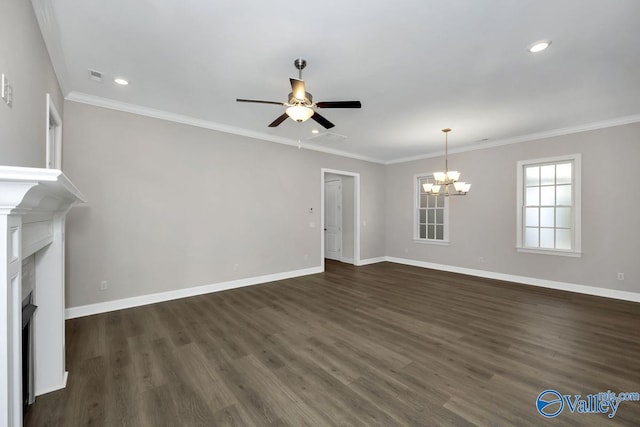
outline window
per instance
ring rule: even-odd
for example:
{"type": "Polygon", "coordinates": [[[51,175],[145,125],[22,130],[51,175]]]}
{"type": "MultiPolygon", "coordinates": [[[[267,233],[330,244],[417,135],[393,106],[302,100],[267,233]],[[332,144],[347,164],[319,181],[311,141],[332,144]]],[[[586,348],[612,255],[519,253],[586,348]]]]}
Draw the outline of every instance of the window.
{"type": "Polygon", "coordinates": [[[518,212],[517,249],[521,252],[537,252],[580,257],[580,154],[563,157],[518,162],[518,212]]]}
{"type": "Polygon", "coordinates": [[[428,183],[434,183],[433,175],[423,174],[415,175],[415,185],[414,232],[414,239],[418,241],[432,243],[448,243],[448,199],[444,196],[435,196],[426,194],[423,188],[423,184],[428,183]]]}

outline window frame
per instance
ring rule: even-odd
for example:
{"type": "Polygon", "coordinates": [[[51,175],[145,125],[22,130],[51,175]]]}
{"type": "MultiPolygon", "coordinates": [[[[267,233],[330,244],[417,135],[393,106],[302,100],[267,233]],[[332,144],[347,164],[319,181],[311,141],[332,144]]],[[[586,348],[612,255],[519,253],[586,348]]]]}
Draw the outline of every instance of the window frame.
{"type": "Polygon", "coordinates": [[[581,153],[567,155],[527,160],[522,160],[517,162],[517,185],[516,210],[517,214],[516,247],[517,252],[543,254],[561,256],[578,257],[582,257],[581,245],[581,153]],[[533,248],[524,246],[524,218],[525,214],[524,197],[525,190],[524,186],[525,178],[525,167],[555,164],[572,162],[572,176],[571,187],[572,185],[571,224],[572,248],[568,249],[544,248],[533,248]]]}
{"type": "Polygon", "coordinates": [[[436,239],[420,238],[419,229],[420,191],[420,179],[429,178],[435,181],[432,173],[425,172],[421,173],[415,174],[413,178],[414,185],[413,186],[413,241],[417,243],[433,245],[449,245],[449,232],[450,228],[449,219],[449,197],[445,196],[438,196],[444,198],[443,219],[444,230],[443,231],[443,239],[441,240],[436,239]]]}

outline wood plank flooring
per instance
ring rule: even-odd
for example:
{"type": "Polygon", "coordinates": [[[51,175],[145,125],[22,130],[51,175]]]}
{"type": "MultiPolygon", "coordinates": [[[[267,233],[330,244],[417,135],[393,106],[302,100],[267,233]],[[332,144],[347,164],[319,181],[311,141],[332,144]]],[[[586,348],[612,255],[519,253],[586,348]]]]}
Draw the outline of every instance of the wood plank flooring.
{"type": "Polygon", "coordinates": [[[548,420],[537,413],[535,403],[539,392],[551,388],[566,394],[586,395],[603,391],[640,392],[640,304],[605,299],[387,263],[356,267],[329,261],[325,273],[66,321],[68,388],[39,397],[26,416],[25,426],[342,426],[589,425],[640,425],[640,402],[622,402],[613,420],[601,414],[572,414],[566,409],[556,418],[548,420]]]}

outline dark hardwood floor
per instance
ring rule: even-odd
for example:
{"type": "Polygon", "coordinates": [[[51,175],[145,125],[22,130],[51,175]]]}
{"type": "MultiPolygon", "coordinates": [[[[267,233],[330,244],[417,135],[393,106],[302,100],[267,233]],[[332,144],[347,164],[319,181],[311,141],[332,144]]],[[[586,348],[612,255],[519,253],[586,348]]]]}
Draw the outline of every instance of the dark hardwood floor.
{"type": "Polygon", "coordinates": [[[640,402],[622,402],[613,420],[601,414],[571,414],[567,408],[555,419],[544,419],[536,410],[536,396],[546,388],[583,396],[604,391],[640,392],[640,304],[605,299],[387,263],[356,267],[328,261],[326,273],[71,320],[66,323],[69,380],[66,389],[39,397],[26,416],[26,426],[282,426],[459,425],[640,425],[640,402]]]}

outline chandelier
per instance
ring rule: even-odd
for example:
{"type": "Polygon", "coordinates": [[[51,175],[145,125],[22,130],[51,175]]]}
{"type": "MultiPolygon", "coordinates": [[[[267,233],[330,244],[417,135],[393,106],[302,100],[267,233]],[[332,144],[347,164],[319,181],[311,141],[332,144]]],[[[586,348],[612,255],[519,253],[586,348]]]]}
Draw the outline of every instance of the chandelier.
{"type": "Polygon", "coordinates": [[[436,182],[423,184],[423,188],[426,193],[430,195],[440,195],[444,196],[457,195],[465,195],[470,191],[471,184],[458,180],[461,174],[457,171],[448,171],[448,133],[452,130],[449,128],[441,129],[445,134],[445,168],[444,172],[435,172],[433,176],[436,182]]]}

